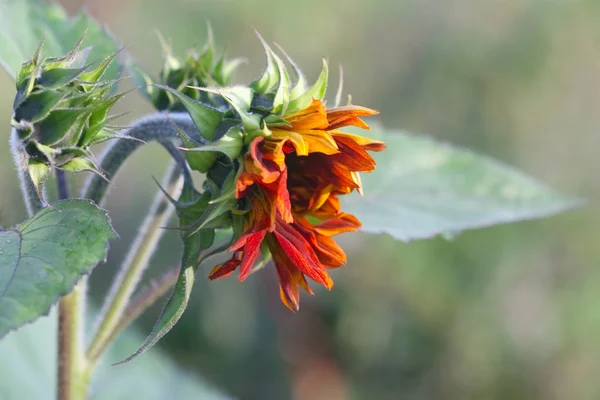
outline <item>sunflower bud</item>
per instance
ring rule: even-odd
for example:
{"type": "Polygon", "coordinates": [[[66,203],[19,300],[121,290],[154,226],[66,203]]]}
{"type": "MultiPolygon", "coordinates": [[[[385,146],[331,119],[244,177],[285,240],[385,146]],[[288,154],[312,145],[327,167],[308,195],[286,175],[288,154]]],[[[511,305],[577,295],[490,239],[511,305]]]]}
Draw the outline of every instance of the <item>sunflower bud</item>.
{"type": "Polygon", "coordinates": [[[185,107],[179,98],[168,91],[164,90],[161,86],[172,88],[193,99],[217,107],[225,105],[223,100],[217,96],[191,89],[192,86],[210,87],[215,86],[225,86],[230,84],[233,72],[244,60],[239,58],[233,59],[226,59],[225,55],[218,56],[214,46],[212,32],[209,26],[207,42],[203,48],[190,50],[186,58],[179,58],[174,55],[169,45],[161,40],[164,56],[164,64],[156,80],[137,66],[131,66],[130,69],[137,84],[141,86],[141,90],[159,111],[185,111],[185,107]]]}
{"type": "Polygon", "coordinates": [[[85,64],[89,49],[80,50],[81,39],[73,50],[62,58],[41,58],[42,41],[31,60],[23,65],[17,75],[16,84],[17,93],[13,106],[14,111],[11,122],[29,157],[29,173],[39,192],[52,167],[74,172],[88,170],[100,173],[89,151],[89,146],[120,136],[107,126],[111,118],[108,114],[109,110],[124,94],[113,94],[116,80],[104,81],[100,79],[116,56],[114,53],[94,68],[85,64]]]}
{"type": "Polygon", "coordinates": [[[321,73],[314,85],[308,86],[304,77],[292,60],[287,57],[293,73],[291,78],[282,60],[260,37],[267,56],[267,67],[261,77],[247,86],[197,88],[200,92],[221,96],[228,106],[215,108],[183,94],[173,92],[186,108],[204,140],[196,141],[181,135],[192,167],[201,160],[210,166],[207,155],[217,151],[230,160],[228,176],[226,163],[216,162],[208,168],[206,192],[219,193],[219,197],[211,199],[201,216],[194,221],[195,232],[210,228],[213,221],[228,217],[233,229],[233,241],[228,249],[232,254],[230,259],[212,270],[208,279],[223,278],[239,268],[239,280],[243,281],[271,257],[279,278],[281,299],[286,306],[295,312],[299,307],[299,287],[312,294],[307,277],[331,290],[333,283],[327,270],[343,266],[347,256],[331,237],[344,232],[355,231],[360,227],[360,220],[342,211],[339,197],[355,191],[362,192],[360,173],[374,171],[376,162],[368,152],[384,150],[386,144],[339,130],[345,127],[369,128],[362,118],[377,114],[376,110],[354,105],[338,106],[341,99],[341,83],[333,108],[327,108],[324,99],[328,78],[328,69],[325,61],[321,73]]]}

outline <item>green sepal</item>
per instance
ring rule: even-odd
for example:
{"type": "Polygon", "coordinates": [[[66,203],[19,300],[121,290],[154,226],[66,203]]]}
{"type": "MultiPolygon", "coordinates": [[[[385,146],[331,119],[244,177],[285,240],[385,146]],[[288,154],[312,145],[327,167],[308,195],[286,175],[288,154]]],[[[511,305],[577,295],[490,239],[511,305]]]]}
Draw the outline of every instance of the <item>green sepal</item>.
{"type": "Polygon", "coordinates": [[[42,72],[40,76],[36,81],[36,85],[37,85],[46,89],[56,89],[64,86],[72,82],[82,74],[88,67],[83,67],[81,68],[72,69],[70,68],[57,68],[48,70],[42,69],[42,72]]]}
{"type": "Polygon", "coordinates": [[[180,197],[176,204],[176,210],[182,228],[181,237],[184,243],[184,251],[182,261],[182,265],[195,268],[201,252],[212,246],[214,239],[214,229],[203,229],[190,233],[187,227],[191,226],[206,212],[211,195],[207,192],[201,194],[195,189],[191,180],[186,179],[180,197]]]}
{"type": "Polygon", "coordinates": [[[304,75],[299,67],[296,63],[283,49],[283,48],[278,45],[277,46],[279,49],[286,57],[293,70],[296,82],[294,86],[290,90],[290,99],[294,99],[298,97],[307,90],[308,86],[307,81],[304,75]]]}
{"type": "MultiPolygon", "coordinates": [[[[273,53],[273,58],[275,59],[279,73],[280,78],[274,100],[274,108],[272,112],[275,114],[284,115],[286,112],[289,104],[290,98],[290,88],[291,82],[288,74],[283,62],[280,57],[273,53]]],[[[273,52],[272,51],[269,47],[269,51],[273,52]]]]}
{"type": "Polygon", "coordinates": [[[156,83],[150,74],[149,74],[144,70],[136,64],[128,64],[128,69],[138,90],[151,102],[156,106],[158,98],[158,94],[163,91],[157,89],[155,85],[156,83]]]}
{"type": "Polygon", "coordinates": [[[54,109],[39,125],[37,136],[39,143],[49,146],[53,145],[59,142],[64,146],[72,146],[76,145],[79,137],[85,125],[85,118],[90,115],[90,111],[84,108],[74,109],[54,109]]]}
{"type": "Polygon", "coordinates": [[[95,83],[99,81],[99,80],[110,66],[118,54],[119,53],[114,53],[109,56],[105,58],[103,62],[95,68],[91,70],[85,72],[80,75],[79,78],[81,81],[89,83],[95,83]]]}
{"type": "Polygon", "coordinates": [[[50,173],[50,167],[44,163],[31,159],[29,159],[28,164],[28,172],[31,179],[35,187],[39,197],[44,202],[43,189],[44,185],[47,178],[50,173]]]}
{"type": "Polygon", "coordinates": [[[82,44],[86,34],[85,30],[83,34],[80,38],[71,51],[64,56],[60,57],[47,58],[42,61],[43,69],[47,70],[56,69],[69,68],[76,57],[82,44]]]}
{"type": "Polygon", "coordinates": [[[223,118],[223,112],[193,99],[167,86],[157,85],[155,86],[171,93],[180,100],[189,113],[200,133],[206,140],[210,141],[214,140],[216,130],[223,118]]]}
{"type": "Polygon", "coordinates": [[[40,43],[34,53],[31,59],[22,65],[16,75],[16,85],[17,89],[21,88],[32,76],[35,77],[34,71],[39,68],[41,51],[45,40],[45,37],[40,43]]]}
{"type": "Polygon", "coordinates": [[[60,102],[64,99],[65,94],[51,90],[45,90],[39,92],[33,93],[25,98],[17,107],[15,110],[13,118],[16,122],[27,121],[33,123],[37,122],[48,116],[51,110],[58,106],[60,102]]]}
{"type": "Polygon", "coordinates": [[[94,173],[99,176],[106,180],[108,180],[105,175],[95,163],[90,158],[84,157],[76,157],[65,163],[60,166],[59,168],[66,171],[74,173],[79,172],[85,171],[94,173]]]}
{"type": "MultiPolygon", "coordinates": [[[[188,152],[218,152],[226,155],[230,159],[232,160],[238,157],[241,153],[244,145],[243,132],[239,127],[232,127],[226,134],[215,142],[205,144],[198,147],[186,148],[181,148],[188,152]]],[[[186,145],[193,145],[192,141],[182,139],[186,145]]]]}
{"type": "Polygon", "coordinates": [[[289,115],[304,109],[309,106],[313,99],[320,100],[324,98],[326,92],[328,81],[328,66],[326,60],[323,60],[323,66],[320,74],[313,86],[302,94],[290,101],[286,114],[289,115]]]}
{"type": "Polygon", "coordinates": [[[220,228],[231,224],[230,216],[228,215],[229,211],[235,208],[237,201],[235,197],[235,183],[237,174],[236,171],[232,170],[221,188],[209,178],[205,182],[206,193],[210,193],[211,197],[204,212],[200,218],[195,221],[189,228],[193,230],[191,234],[194,234],[203,229],[210,228],[220,228]]]}
{"type": "Polygon", "coordinates": [[[258,32],[256,33],[264,48],[266,54],[267,62],[266,68],[261,77],[249,85],[256,93],[263,94],[269,92],[276,86],[280,79],[279,73],[279,69],[273,53],[270,49],[266,42],[258,32]]]}
{"type": "Polygon", "coordinates": [[[54,161],[54,157],[56,150],[51,147],[42,144],[35,141],[29,141],[25,146],[26,151],[29,156],[35,160],[38,161],[44,162],[48,164],[53,165],[54,161]]]}
{"type": "Polygon", "coordinates": [[[214,78],[220,86],[224,86],[228,85],[232,78],[233,73],[237,67],[246,62],[245,58],[235,58],[227,61],[224,54],[216,64],[214,72],[214,78]]]}
{"type": "Polygon", "coordinates": [[[244,127],[244,131],[247,133],[255,131],[260,129],[261,116],[253,113],[249,111],[251,107],[253,98],[253,92],[250,88],[242,86],[231,86],[233,87],[219,88],[203,88],[197,87],[194,89],[216,94],[224,98],[239,116],[244,127]]]}
{"type": "Polygon", "coordinates": [[[109,140],[116,139],[121,139],[139,141],[143,143],[143,141],[137,138],[121,134],[112,130],[108,128],[103,128],[94,136],[93,140],[88,143],[88,147],[93,145],[102,143],[109,140]]]}
{"type": "MultiPolygon", "coordinates": [[[[188,163],[191,169],[205,174],[214,164],[218,156],[217,152],[206,152],[204,153],[186,152],[188,163]]],[[[191,138],[176,124],[171,119],[171,122],[178,135],[181,139],[185,148],[195,148],[201,146],[202,144],[191,138]]]]}

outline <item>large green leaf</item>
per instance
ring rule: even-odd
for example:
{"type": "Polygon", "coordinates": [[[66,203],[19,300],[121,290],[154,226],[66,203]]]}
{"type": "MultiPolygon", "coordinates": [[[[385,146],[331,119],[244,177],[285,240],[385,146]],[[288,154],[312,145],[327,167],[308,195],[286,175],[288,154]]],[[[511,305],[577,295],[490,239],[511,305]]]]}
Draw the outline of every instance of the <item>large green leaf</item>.
{"type": "MultiPolygon", "coordinates": [[[[116,342],[110,346],[104,359],[95,371],[92,378],[91,399],[98,400],[127,400],[131,399],[158,400],[170,399],[221,400],[229,398],[208,387],[191,374],[178,368],[171,359],[158,350],[148,353],[144,358],[134,365],[111,367],[109,361],[120,358],[143,339],[135,330],[128,330],[119,336],[116,342]]],[[[48,317],[40,318],[36,322],[10,334],[0,342],[0,399],[5,400],[52,399],[56,390],[56,376],[57,328],[56,313],[52,312],[48,317]]]]}
{"type": "Polygon", "coordinates": [[[582,201],[559,194],[513,168],[484,156],[435,141],[427,137],[414,135],[398,131],[385,132],[381,127],[376,127],[367,135],[387,143],[387,150],[374,154],[377,164],[377,170],[369,174],[362,174],[364,197],[354,193],[343,200],[344,210],[356,215],[363,224],[362,231],[372,233],[387,233],[402,241],[427,238],[440,234],[451,236],[463,230],[549,216],[579,205],[582,201]]]}
{"type": "Polygon", "coordinates": [[[10,230],[0,230],[0,338],[10,331],[47,313],[52,305],[61,297],[70,291],[82,275],[89,273],[98,262],[106,258],[107,240],[115,236],[108,217],[105,212],[87,200],[64,200],[42,210],[29,220],[10,230]]]}
{"type": "MultiPolygon", "coordinates": [[[[82,48],[93,46],[87,58],[88,62],[100,62],[104,59],[118,50],[118,45],[105,29],[83,11],[73,17],[69,17],[62,7],[53,3],[47,4],[39,0],[0,0],[0,65],[14,78],[21,65],[30,59],[44,36],[46,39],[43,50],[44,54],[53,57],[63,56],[71,50],[87,29],[87,33],[82,48]]],[[[114,62],[105,74],[104,79],[108,80],[114,78],[119,70],[119,66],[114,62]]]]}

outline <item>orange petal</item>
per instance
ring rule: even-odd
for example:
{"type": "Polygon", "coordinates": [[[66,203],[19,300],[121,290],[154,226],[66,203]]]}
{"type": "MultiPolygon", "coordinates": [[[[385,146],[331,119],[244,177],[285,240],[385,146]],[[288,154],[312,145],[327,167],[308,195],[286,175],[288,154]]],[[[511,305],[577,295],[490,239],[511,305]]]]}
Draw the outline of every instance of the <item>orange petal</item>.
{"type": "Polygon", "coordinates": [[[366,150],[375,151],[383,151],[386,147],[385,143],[383,142],[372,139],[358,135],[351,134],[343,132],[336,131],[329,133],[334,137],[343,137],[352,140],[362,147],[366,147],[366,150]]]}
{"type": "Polygon", "coordinates": [[[362,225],[358,219],[351,214],[341,213],[334,218],[329,219],[324,221],[320,223],[314,227],[317,232],[323,235],[328,236],[333,236],[341,233],[357,231],[362,225]]]}
{"type": "Polygon", "coordinates": [[[307,145],[308,149],[308,153],[321,153],[329,155],[339,153],[338,147],[336,142],[331,135],[327,132],[323,130],[297,130],[296,133],[300,134],[307,145]]]}
{"type": "Polygon", "coordinates": [[[280,284],[280,298],[284,305],[292,311],[295,312],[299,310],[299,293],[296,285],[289,284],[285,284],[287,285],[280,284]]]}
{"type": "Polygon", "coordinates": [[[354,105],[350,105],[329,109],[327,111],[327,117],[329,121],[334,120],[343,117],[354,116],[358,117],[369,116],[379,114],[379,111],[360,106],[354,105]]]}
{"type": "Polygon", "coordinates": [[[333,130],[341,127],[352,126],[367,130],[370,130],[370,127],[360,118],[356,116],[344,116],[330,121],[327,130],[333,130]]]}
{"type": "Polygon", "coordinates": [[[275,128],[271,130],[273,139],[282,141],[289,140],[292,144],[297,154],[303,156],[308,155],[309,151],[308,146],[301,135],[295,132],[281,129],[275,129],[275,128]]]}
{"type": "Polygon", "coordinates": [[[285,118],[292,126],[292,129],[326,129],[328,125],[327,111],[323,103],[319,100],[314,100],[314,98],[309,106],[302,110],[285,118]]]}

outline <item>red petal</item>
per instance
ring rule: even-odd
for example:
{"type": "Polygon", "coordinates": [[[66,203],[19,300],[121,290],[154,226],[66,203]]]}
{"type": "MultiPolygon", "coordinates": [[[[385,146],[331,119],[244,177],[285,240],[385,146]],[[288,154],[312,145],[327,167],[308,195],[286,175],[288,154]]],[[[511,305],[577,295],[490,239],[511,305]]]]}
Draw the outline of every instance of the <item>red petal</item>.
{"type": "Polygon", "coordinates": [[[319,261],[313,249],[303,236],[297,232],[294,228],[286,224],[279,224],[274,233],[282,249],[293,264],[302,272],[315,281],[322,284],[329,289],[333,286],[333,282],[319,261]]]}
{"type": "Polygon", "coordinates": [[[232,258],[223,264],[215,266],[212,270],[209,275],[209,280],[214,280],[225,277],[229,275],[239,266],[241,261],[235,258],[232,258]]]}
{"type": "Polygon", "coordinates": [[[266,234],[266,230],[262,230],[252,234],[248,236],[244,246],[243,252],[243,256],[241,262],[239,281],[245,280],[250,273],[253,266],[260,254],[260,247],[263,240],[266,234]]]}

